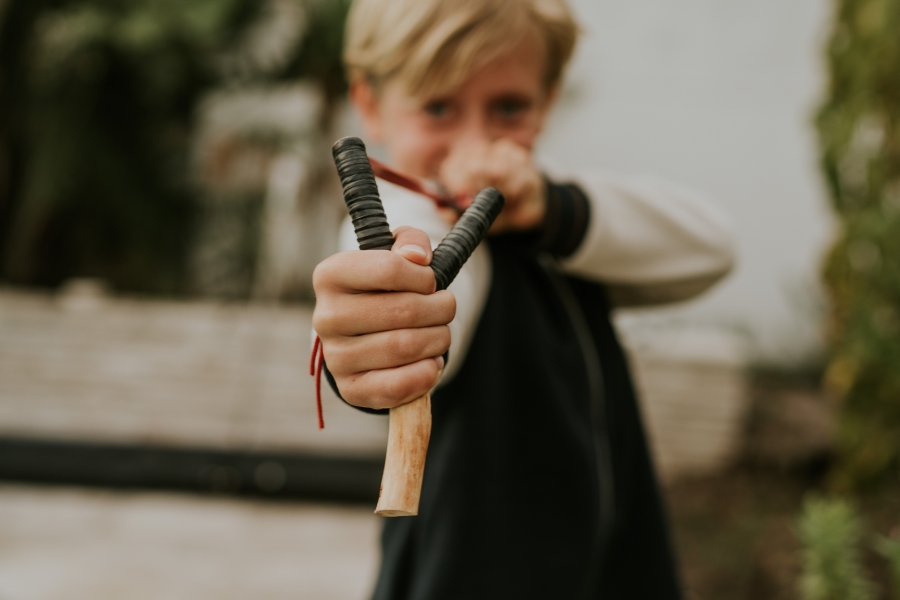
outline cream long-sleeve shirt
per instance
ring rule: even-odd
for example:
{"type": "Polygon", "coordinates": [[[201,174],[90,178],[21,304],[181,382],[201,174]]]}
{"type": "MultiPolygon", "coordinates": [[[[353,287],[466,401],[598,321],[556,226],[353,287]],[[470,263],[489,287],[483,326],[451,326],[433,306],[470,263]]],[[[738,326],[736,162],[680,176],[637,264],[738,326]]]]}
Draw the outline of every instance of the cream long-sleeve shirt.
{"type": "MultiPolygon", "coordinates": [[[[584,192],[590,205],[590,220],[582,242],[572,255],[560,261],[562,271],[605,284],[613,305],[618,307],[660,304],[686,300],[706,290],[730,270],[734,261],[733,239],[728,221],[714,205],[699,194],[680,187],[648,179],[634,179],[598,174],[589,174],[558,179],[574,183],[584,192]]],[[[488,246],[482,243],[474,252],[448,289],[456,296],[457,313],[450,325],[452,343],[450,360],[442,377],[442,383],[449,382],[463,362],[488,294],[491,278],[491,263],[488,246]]],[[[430,200],[392,184],[378,180],[379,189],[390,226],[394,229],[406,225],[424,230],[435,248],[451,228],[439,215],[430,200]]],[[[358,249],[352,225],[348,217],[341,229],[340,250],[358,249]]]]}

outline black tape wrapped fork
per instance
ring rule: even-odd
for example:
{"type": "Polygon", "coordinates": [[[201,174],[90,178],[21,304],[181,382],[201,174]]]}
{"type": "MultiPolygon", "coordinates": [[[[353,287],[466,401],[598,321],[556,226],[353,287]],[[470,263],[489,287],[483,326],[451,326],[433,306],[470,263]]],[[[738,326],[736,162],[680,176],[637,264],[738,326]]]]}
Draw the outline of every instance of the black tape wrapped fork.
{"type": "Polygon", "coordinates": [[[373,172],[367,156],[365,145],[359,138],[347,137],[336,142],[331,149],[343,190],[344,196],[361,250],[380,249],[390,250],[394,241],[379,195],[373,172]]]}
{"type": "MultiPolygon", "coordinates": [[[[384,517],[417,515],[431,426],[430,391],[419,398],[391,409],[385,465],[376,513],[384,517]]],[[[351,137],[337,141],[332,150],[359,245],[361,250],[378,249],[390,250],[394,242],[380,199],[372,170],[362,141],[351,137]]],[[[504,198],[496,189],[488,188],[480,192],[450,232],[434,251],[431,266],[434,272],[438,290],[445,290],[483,238],[495,218],[503,208],[504,198]]]]}
{"type": "Polygon", "coordinates": [[[504,197],[497,189],[489,187],[479,192],[471,204],[451,230],[434,251],[431,267],[434,271],[438,290],[445,290],[454,279],[466,261],[484,237],[494,220],[500,214],[505,202],[504,197]]]}

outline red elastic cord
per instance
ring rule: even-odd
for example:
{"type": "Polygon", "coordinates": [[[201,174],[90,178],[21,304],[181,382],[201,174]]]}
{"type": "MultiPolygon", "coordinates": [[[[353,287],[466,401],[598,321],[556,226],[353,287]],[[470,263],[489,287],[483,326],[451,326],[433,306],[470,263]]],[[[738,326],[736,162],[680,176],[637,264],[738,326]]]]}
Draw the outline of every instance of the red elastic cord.
{"type": "Polygon", "coordinates": [[[373,158],[369,157],[369,161],[372,167],[374,175],[379,178],[427,197],[433,201],[438,207],[445,208],[451,208],[461,213],[461,208],[467,205],[469,199],[463,195],[456,197],[451,196],[447,194],[442,194],[426,187],[421,181],[398,172],[377,160],[373,158]]]}
{"type": "Polygon", "coordinates": [[[310,361],[310,365],[309,370],[310,376],[315,376],[315,367],[316,359],[321,341],[317,334],[316,336],[312,350],[310,361]]]}
{"type": "Polygon", "coordinates": [[[319,430],[324,429],[324,422],[321,395],[321,377],[323,368],[324,360],[323,348],[318,334],[315,339],[310,360],[310,375],[315,377],[316,403],[319,430]]]}

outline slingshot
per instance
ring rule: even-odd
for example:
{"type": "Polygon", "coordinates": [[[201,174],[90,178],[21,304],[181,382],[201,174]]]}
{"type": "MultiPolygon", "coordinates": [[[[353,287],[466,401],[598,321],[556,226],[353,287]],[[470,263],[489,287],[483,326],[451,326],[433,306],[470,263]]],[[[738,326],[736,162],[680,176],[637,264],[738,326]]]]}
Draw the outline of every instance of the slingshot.
{"type": "MultiPolygon", "coordinates": [[[[430,391],[418,399],[390,410],[388,444],[380,493],[375,513],[382,516],[408,516],[417,515],[431,426],[430,391]]],[[[346,137],[335,143],[332,151],[359,246],[361,250],[390,250],[394,241],[378,192],[373,171],[363,141],[354,137],[346,137]]],[[[435,275],[437,290],[446,289],[485,235],[504,205],[504,196],[494,188],[486,188],[479,192],[453,228],[434,250],[431,265],[435,275]]]]}

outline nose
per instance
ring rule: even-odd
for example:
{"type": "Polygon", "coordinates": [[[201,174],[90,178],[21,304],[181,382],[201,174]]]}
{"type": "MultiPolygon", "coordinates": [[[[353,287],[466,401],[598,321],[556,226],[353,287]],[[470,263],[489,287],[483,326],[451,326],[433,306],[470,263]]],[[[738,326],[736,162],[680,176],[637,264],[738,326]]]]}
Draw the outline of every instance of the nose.
{"type": "Polygon", "coordinates": [[[454,146],[470,147],[476,145],[483,145],[494,141],[500,136],[491,128],[486,116],[479,111],[468,111],[459,128],[454,141],[454,146]]]}

